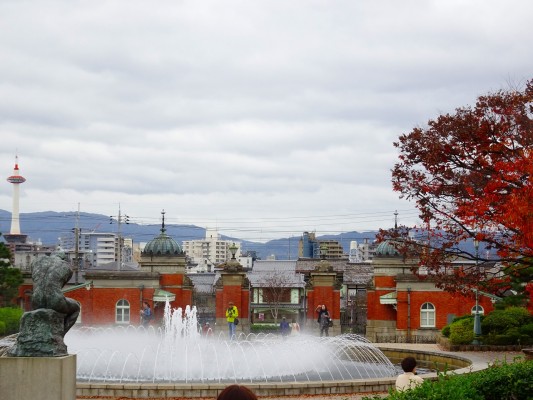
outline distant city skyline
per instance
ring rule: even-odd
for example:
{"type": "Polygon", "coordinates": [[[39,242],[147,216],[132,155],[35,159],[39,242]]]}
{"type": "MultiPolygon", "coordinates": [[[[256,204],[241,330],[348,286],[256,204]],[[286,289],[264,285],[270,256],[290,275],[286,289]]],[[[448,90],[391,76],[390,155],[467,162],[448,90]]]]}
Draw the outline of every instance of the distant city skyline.
{"type": "Polygon", "coordinates": [[[5,180],[0,186],[0,209],[12,211],[12,186],[6,181],[18,155],[21,174],[28,180],[20,188],[20,213],[47,211],[74,211],[116,216],[119,207],[136,223],[158,223],[163,208],[170,223],[216,228],[223,234],[257,242],[310,230],[323,233],[371,230],[393,226],[395,209],[399,211],[399,223],[411,226],[419,223],[415,206],[392,191],[391,172],[398,155],[393,144],[399,136],[443,113],[475,103],[477,96],[522,84],[531,77],[533,54],[522,39],[533,36],[533,3],[525,0],[454,2],[443,1],[375,2],[241,1],[160,1],[157,7],[141,2],[100,1],[67,3],[45,0],[37,2],[4,2],[0,4],[1,93],[0,110],[0,168],[5,180]]]}

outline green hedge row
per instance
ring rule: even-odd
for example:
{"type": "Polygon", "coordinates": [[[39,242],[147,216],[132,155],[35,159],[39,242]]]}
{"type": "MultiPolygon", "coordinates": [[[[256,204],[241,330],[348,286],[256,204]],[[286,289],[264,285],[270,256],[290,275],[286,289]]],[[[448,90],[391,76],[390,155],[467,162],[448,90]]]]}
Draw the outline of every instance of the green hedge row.
{"type": "MultiPolygon", "coordinates": [[[[398,392],[391,390],[385,399],[392,400],[505,400],[531,400],[533,396],[533,361],[518,361],[513,363],[499,363],[479,372],[457,375],[452,373],[447,375],[441,373],[437,381],[426,381],[419,387],[403,392],[398,392]]],[[[384,398],[377,395],[373,397],[364,397],[363,400],[380,400],[384,398]]]]}
{"type": "Polygon", "coordinates": [[[279,324],[251,324],[250,327],[250,332],[255,333],[276,333],[280,331],[279,324]]]}
{"type": "Polygon", "coordinates": [[[3,336],[18,332],[19,330],[20,319],[23,313],[23,310],[19,308],[6,307],[4,308],[0,308],[0,336],[3,336]]]}
{"type": "MultiPolygon", "coordinates": [[[[503,310],[495,310],[486,316],[481,316],[481,323],[482,337],[480,338],[483,344],[490,345],[517,345],[515,344],[528,345],[533,344],[533,316],[529,313],[527,309],[520,307],[510,307],[503,310]]],[[[469,344],[474,340],[473,329],[474,319],[472,315],[467,315],[456,318],[451,324],[444,327],[441,332],[444,336],[449,338],[451,343],[456,345],[469,344]]]]}

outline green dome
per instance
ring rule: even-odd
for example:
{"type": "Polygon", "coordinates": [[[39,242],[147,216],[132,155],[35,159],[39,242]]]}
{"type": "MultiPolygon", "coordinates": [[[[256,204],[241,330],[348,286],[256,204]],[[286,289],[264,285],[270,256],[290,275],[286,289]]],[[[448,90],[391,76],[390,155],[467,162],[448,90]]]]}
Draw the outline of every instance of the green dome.
{"type": "Polygon", "coordinates": [[[181,246],[173,239],[165,233],[164,229],[162,229],[161,234],[154,238],[154,239],[147,243],[142,253],[145,255],[181,255],[183,252],[181,246]]]}
{"type": "Polygon", "coordinates": [[[399,252],[394,246],[390,240],[385,240],[378,245],[375,251],[375,256],[382,257],[393,257],[400,256],[399,252]]]}

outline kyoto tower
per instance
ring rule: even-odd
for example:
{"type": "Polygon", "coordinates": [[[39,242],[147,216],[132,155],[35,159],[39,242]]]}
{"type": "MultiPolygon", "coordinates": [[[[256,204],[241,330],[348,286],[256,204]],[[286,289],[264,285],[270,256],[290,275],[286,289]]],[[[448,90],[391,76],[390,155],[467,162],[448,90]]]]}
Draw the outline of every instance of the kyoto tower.
{"type": "Polygon", "coordinates": [[[7,181],[13,184],[13,197],[12,216],[10,233],[3,235],[5,239],[8,243],[25,243],[27,236],[20,233],[19,210],[19,185],[25,182],[27,180],[19,174],[18,160],[18,156],[17,154],[13,175],[8,177],[7,181]]]}

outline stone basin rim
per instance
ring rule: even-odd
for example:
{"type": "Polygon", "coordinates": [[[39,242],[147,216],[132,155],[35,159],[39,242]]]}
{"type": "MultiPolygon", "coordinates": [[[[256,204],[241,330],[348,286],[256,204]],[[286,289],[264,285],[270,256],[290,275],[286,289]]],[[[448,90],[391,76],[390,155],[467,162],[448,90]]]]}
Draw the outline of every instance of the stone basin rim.
{"type": "MultiPolygon", "coordinates": [[[[99,383],[77,382],[77,398],[113,398],[169,398],[194,398],[209,397],[216,398],[219,392],[232,383],[152,383],[148,382],[136,383],[99,383]]],[[[388,378],[374,378],[350,380],[309,381],[303,382],[278,382],[238,383],[248,387],[261,397],[305,395],[342,395],[387,392],[395,383],[396,377],[388,378]]],[[[394,354],[395,358],[411,355],[421,361],[426,360],[437,359],[455,367],[454,373],[468,373],[486,368],[488,364],[476,363],[466,355],[430,350],[404,349],[382,345],[377,346],[393,362],[389,354],[394,354]]],[[[429,373],[420,375],[426,380],[437,380],[438,373],[429,373]]]]}

